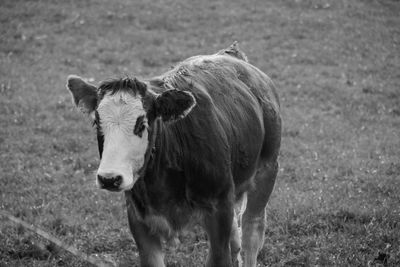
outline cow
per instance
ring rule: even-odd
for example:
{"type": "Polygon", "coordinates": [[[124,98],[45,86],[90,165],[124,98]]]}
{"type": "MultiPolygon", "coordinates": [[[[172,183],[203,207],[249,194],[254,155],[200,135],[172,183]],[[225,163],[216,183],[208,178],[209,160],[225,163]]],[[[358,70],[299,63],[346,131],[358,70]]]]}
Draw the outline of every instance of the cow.
{"type": "Polygon", "coordinates": [[[263,246],[266,226],[266,206],[273,189],[278,170],[278,157],[281,139],[281,127],[280,106],[276,90],[270,78],[256,67],[249,63],[245,54],[235,44],[214,54],[190,57],[163,74],[149,79],[142,79],[126,77],[106,80],[96,86],[75,75],[68,76],[67,87],[76,106],[91,117],[96,128],[100,160],[96,180],[99,188],[117,192],[124,192],[126,198],[129,227],[138,248],[141,266],[164,266],[163,241],[171,239],[188,225],[195,223],[201,225],[208,235],[209,251],[205,265],[210,267],[237,266],[255,267],[257,263],[257,255],[263,246]]]}

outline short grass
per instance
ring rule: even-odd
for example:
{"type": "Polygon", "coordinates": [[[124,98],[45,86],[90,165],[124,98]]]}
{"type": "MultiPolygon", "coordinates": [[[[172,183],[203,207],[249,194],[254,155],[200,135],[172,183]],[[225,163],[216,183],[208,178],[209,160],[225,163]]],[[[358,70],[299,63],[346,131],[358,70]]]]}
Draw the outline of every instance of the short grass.
{"type": "MultiPolygon", "coordinates": [[[[128,230],[123,195],[96,190],[93,173],[99,163],[94,133],[88,120],[72,107],[70,97],[64,87],[67,74],[78,74],[97,82],[108,77],[125,75],[147,77],[159,74],[177,62],[191,55],[213,53],[237,40],[252,62],[272,77],[279,89],[284,125],[279,177],[268,208],[268,226],[265,245],[259,256],[259,266],[400,266],[400,1],[391,0],[307,0],[203,1],[57,0],[1,0],[0,9],[0,207],[90,254],[95,254],[124,266],[137,266],[137,250],[128,230]]],[[[46,241],[2,218],[0,226],[0,266],[86,266],[85,262],[54,247],[46,241]]],[[[200,229],[181,235],[181,245],[166,248],[168,266],[202,266],[207,253],[206,237],[200,229]]]]}

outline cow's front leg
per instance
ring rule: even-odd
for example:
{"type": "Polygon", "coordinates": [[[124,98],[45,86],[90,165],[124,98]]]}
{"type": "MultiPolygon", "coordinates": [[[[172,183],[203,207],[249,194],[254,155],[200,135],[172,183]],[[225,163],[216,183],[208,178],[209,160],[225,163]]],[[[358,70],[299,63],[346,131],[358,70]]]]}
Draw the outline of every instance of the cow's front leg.
{"type": "Polygon", "coordinates": [[[132,234],[134,238],[139,251],[140,263],[142,267],[165,267],[164,260],[164,256],[162,251],[162,247],[161,240],[160,236],[151,232],[148,226],[141,222],[136,216],[134,211],[127,198],[128,208],[128,216],[129,226],[132,234]]]}
{"type": "Polygon", "coordinates": [[[230,249],[230,238],[234,214],[232,201],[224,200],[217,205],[217,210],[211,214],[207,214],[204,219],[205,230],[207,231],[210,247],[206,267],[225,267],[232,266],[231,254],[230,249]]]}

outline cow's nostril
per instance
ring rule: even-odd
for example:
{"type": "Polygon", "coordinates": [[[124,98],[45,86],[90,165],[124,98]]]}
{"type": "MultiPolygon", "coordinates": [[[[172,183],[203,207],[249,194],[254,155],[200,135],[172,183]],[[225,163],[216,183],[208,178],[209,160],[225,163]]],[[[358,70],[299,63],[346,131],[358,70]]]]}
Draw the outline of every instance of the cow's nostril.
{"type": "Polygon", "coordinates": [[[122,183],[122,176],[120,175],[118,175],[112,179],[114,179],[114,185],[115,187],[119,187],[122,183]]]}
{"type": "Polygon", "coordinates": [[[119,191],[120,189],[120,185],[122,184],[123,178],[121,175],[109,175],[105,176],[101,175],[97,175],[97,177],[100,188],[105,189],[112,191],[119,191]]]}
{"type": "Polygon", "coordinates": [[[104,188],[104,182],[106,178],[100,175],[97,175],[98,182],[101,188],[104,188]]]}

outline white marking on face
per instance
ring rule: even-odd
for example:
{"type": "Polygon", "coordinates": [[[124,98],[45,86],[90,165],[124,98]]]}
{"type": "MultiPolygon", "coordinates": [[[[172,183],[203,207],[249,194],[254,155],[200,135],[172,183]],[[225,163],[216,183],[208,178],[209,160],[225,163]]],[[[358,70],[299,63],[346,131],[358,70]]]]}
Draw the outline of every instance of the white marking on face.
{"type": "Polygon", "coordinates": [[[144,163],[144,158],[148,143],[148,133],[145,127],[141,137],[134,134],[134,128],[138,118],[146,114],[139,96],[136,97],[128,93],[121,93],[112,95],[106,94],[100,103],[97,110],[100,118],[100,125],[102,133],[104,136],[104,143],[102,157],[98,171],[98,175],[106,176],[111,174],[120,175],[124,178],[119,189],[124,190],[130,190],[138,178],[138,172],[144,163]]]}

